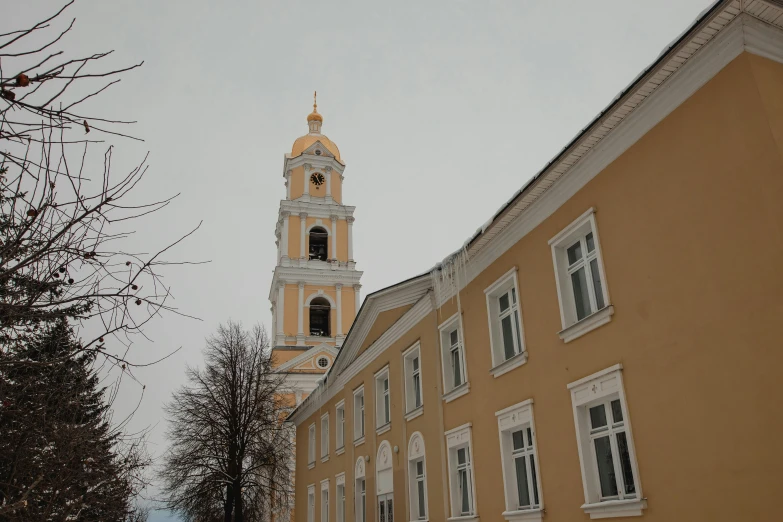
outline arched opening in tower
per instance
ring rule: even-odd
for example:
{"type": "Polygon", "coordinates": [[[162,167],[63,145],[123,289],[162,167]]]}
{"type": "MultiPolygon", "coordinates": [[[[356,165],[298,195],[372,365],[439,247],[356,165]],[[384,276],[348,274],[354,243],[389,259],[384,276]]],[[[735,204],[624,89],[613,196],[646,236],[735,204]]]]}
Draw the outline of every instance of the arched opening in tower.
{"type": "Polygon", "coordinates": [[[320,297],[313,299],[309,307],[310,313],[310,336],[326,337],[330,337],[330,303],[325,299],[320,297]]]}
{"type": "Polygon", "coordinates": [[[317,260],[326,261],[328,254],[328,234],[326,230],[320,227],[315,227],[310,230],[309,237],[309,260],[317,260]]]}

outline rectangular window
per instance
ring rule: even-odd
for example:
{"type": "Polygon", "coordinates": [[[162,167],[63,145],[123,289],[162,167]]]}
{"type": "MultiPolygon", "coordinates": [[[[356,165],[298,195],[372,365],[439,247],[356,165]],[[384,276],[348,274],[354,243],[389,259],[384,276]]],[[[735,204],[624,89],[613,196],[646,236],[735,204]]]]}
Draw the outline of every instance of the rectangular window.
{"type": "Polygon", "coordinates": [[[450,401],[468,391],[468,382],[466,370],[464,348],[461,324],[459,313],[455,315],[439,326],[443,364],[444,390],[445,390],[444,399],[450,401]]]}
{"type": "Polygon", "coordinates": [[[497,377],[525,363],[526,357],[524,342],[524,336],[518,294],[517,269],[515,267],[504,275],[484,291],[487,303],[491,351],[493,364],[492,373],[497,377]]]}
{"type": "Polygon", "coordinates": [[[366,483],[364,477],[356,479],[355,498],[355,522],[366,522],[366,483]]]}
{"type": "Polygon", "coordinates": [[[336,452],[345,447],[344,446],[345,440],[345,403],[346,402],[342,401],[336,405],[336,452]]]}
{"type": "Polygon", "coordinates": [[[594,516],[609,512],[610,506],[625,505],[626,516],[641,514],[646,505],[642,495],[622,380],[622,365],[617,365],[569,385],[576,423],[577,439],[584,484],[585,500],[584,510],[594,516]]]}
{"type": "Polygon", "coordinates": [[[426,487],[425,466],[423,457],[411,462],[411,470],[413,478],[412,499],[411,498],[413,520],[424,520],[427,518],[426,499],[426,487]]]}
{"type": "Polygon", "coordinates": [[[365,413],[364,390],[363,386],[354,391],[354,441],[358,443],[364,441],[365,431],[365,413]]]}
{"type": "Polygon", "coordinates": [[[322,461],[327,460],[329,456],[329,414],[327,413],[321,417],[321,457],[322,461]]]}
{"type": "Polygon", "coordinates": [[[613,310],[609,303],[594,211],[589,211],[569,225],[549,242],[552,249],[563,330],[559,334],[567,342],[610,321],[613,310]]]}
{"type": "Polygon", "coordinates": [[[337,485],[336,490],[336,516],[337,522],[345,522],[345,487],[344,483],[337,485]]]}
{"type": "Polygon", "coordinates": [[[497,412],[503,475],[506,505],[505,517],[509,520],[515,520],[524,513],[527,520],[539,520],[543,509],[539,471],[532,410],[532,400],[528,400],[497,412]],[[539,513],[539,517],[534,518],[534,512],[539,513]]]}
{"type": "Polygon", "coordinates": [[[329,483],[328,479],[321,482],[321,522],[329,522],[329,483]]]}
{"type": "Polygon", "coordinates": [[[448,461],[450,473],[450,490],[452,517],[476,515],[474,480],[471,456],[471,428],[468,424],[446,432],[448,451],[448,461]]]}
{"type": "Polygon", "coordinates": [[[403,360],[405,376],[406,409],[406,418],[413,418],[407,415],[413,412],[422,413],[418,410],[423,406],[421,364],[420,354],[421,356],[420,344],[417,343],[403,353],[403,360]]]}
{"type": "Polygon", "coordinates": [[[308,465],[311,467],[315,465],[316,455],[316,427],[314,423],[310,425],[308,435],[308,465]]]}
{"type": "Polygon", "coordinates": [[[308,486],[307,515],[307,522],[315,522],[315,485],[308,486]]]}
{"type": "Polygon", "coordinates": [[[376,428],[379,429],[386,427],[390,422],[390,408],[389,369],[386,367],[375,375],[376,403],[376,428]]]}

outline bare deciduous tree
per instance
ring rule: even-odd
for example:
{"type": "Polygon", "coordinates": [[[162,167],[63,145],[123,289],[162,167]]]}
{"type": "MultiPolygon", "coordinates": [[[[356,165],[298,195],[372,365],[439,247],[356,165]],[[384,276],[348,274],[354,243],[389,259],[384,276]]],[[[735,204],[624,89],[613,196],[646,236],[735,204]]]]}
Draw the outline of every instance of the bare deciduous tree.
{"type": "Polygon", "coordinates": [[[187,384],[177,391],[165,409],[169,422],[168,437],[171,450],[165,455],[161,475],[170,508],[193,520],[223,520],[227,522],[259,522],[275,508],[285,509],[290,503],[293,432],[288,424],[283,422],[289,406],[285,401],[284,376],[274,372],[267,333],[261,326],[247,332],[238,324],[229,322],[208,339],[204,353],[205,365],[203,369],[191,368],[187,370],[187,384]]]}
{"type": "Polygon", "coordinates": [[[150,255],[122,250],[123,240],[133,234],[132,221],[164,208],[174,198],[165,198],[147,203],[133,203],[134,193],[147,172],[146,159],[122,176],[112,174],[112,146],[105,150],[102,164],[91,161],[88,150],[106,136],[128,136],[116,129],[133,122],[108,119],[80,112],[82,106],[120,80],[119,75],[142,64],[113,69],[101,67],[111,51],[71,59],[55,47],[73,30],[75,19],[69,23],[61,18],[72,1],[52,16],[25,29],[0,35],[0,365],[17,363],[12,347],[43,324],[61,318],[82,321],[92,318],[98,332],[82,343],[82,350],[99,351],[119,365],[130,364],[124,351],[130,344],[129,335],[138,331],[150,318],[165,310],[172,311],[170,292],[157,271],[169,263],[161,256],[185,237],[150,255]],[[118,350],[107,351],[104,339],[111,334],[121,345],[118,350]]]}

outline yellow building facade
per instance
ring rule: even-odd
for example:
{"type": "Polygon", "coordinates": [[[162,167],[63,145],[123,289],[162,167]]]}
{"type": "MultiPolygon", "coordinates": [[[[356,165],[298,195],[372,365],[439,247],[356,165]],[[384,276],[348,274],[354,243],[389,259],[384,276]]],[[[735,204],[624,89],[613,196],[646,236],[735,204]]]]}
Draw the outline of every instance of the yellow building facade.
{"type": "Polygon", "coordinates": [[[493,521],[579,521],[602,518],[666,521],[775,521],[783,519],[777,501],[783,463],[780,368],[783,361],[776,329],[782,323],[783,189],[783,8],[772,1],[716,1],[592,122],[455,253],[428,272],[368,295],[324,381],[290,414],[296,433],[296,522],[493,521]]]}
{"type": "Polygon", "coordinates": [[[356,263],[353,258],[353,239],[354,207],[343,204],[342,187],[345,166],[335,143],[321,133],[323,118],[314,102],[313,111],[307,118],[308,133],[294,141],[290,155],[285,153],[283,171],[287,196],[281,201],[275,233],[277,241],[277,262],[269,295],[273,320],[273,353],[277,371],[287,374],[291,403],[297,405],[315,388],[318,380],[331,366],[359,308],[361,272],[356,270],[356,263]]]}

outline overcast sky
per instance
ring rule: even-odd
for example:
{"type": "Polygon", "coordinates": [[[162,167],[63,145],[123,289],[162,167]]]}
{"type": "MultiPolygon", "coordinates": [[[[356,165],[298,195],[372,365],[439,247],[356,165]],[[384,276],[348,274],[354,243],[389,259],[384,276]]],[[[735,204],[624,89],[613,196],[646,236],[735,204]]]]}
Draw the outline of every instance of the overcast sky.
{"type": "MultiPolygon", "coordinates": [[[[355,205],[354,254],[363,276],[363,295],[424,271],[457,248],[606,105],[710,4],[710,0],[488,1],[336,1],[78,0],[66,16],[77,18],[75,29],[61,46],[68,51],[85,53],[114,49],[113,65],[146,62],[89,106],[91,113],[139,120],[132,133],[145,139],[145,143],[119,142],[114,158],[117,168],[129,167],[150,150],[151,170],[139,193],[151,199],[182,192],[180,197],[134,239],[148,250],[164,245],[204,220],[200,231],[175,251],[177,259],[211,260],[211,264],[167,271],[178,308],[202,321],[169,316],[150,324],[146,331],[152,342],[139,338],[133,348],[138,360],[149,360],[182,346],[174,357],[136,374],[147,390],[132,426],[152,426],[153,452],[165,450],[162,405],[182,382],[185,365],[200,365],[204,337],[228,319],[271,326],[269,288],[275,261],[274,230],[280,198],[284,197],[283,158],[296,138],[306,133],[313,91],[317,90],[324,133],[338,145],[345,163],[344,204],[355,205]]],[[[65,0],[23,0],[4,8],[0,32],[21,28],[57,10],[65,0]]],[[[125,414],[139,398],[140,386],[126,386],[118,408],[125,414]]],[[[151,521],[169,520],[165,513],[155,513],[151,521]]]]}

